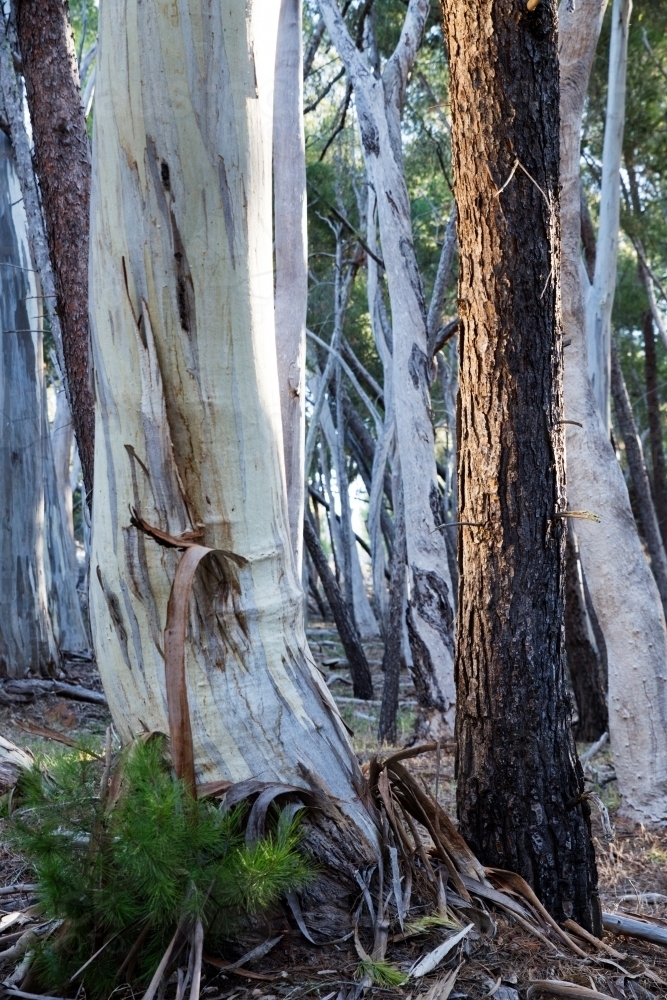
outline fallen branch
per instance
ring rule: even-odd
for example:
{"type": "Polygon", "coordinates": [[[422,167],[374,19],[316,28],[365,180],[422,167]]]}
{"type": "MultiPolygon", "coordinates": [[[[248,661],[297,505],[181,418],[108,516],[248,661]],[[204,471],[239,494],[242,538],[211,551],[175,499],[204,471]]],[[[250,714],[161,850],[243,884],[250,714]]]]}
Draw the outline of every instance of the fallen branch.
{"type": "Polygon", "coordinates": [[[567,998],[571,1000],[614,1000],[609,995],[575,984],[563,981],[535,981],[527,991],[527,1000],[533,1000],[533,998],[544,994],[567,998]]]}
{"type": "Polygon", "coordinates": [[[27,679],[16,679],[3,681],[0,687],[0,700],[8,699],[10,703],[17,698],[28,695],[34,696],[48,694],[56,694],[74,700],[101,705],[107,708],[107,700],[103,693],[82,687],[55,680],[29,678],[27,679]]]}
{"type": "Polygon", "coordinates": [[[616,934],[621,934],[661,945],[667,947],[667,929],[654,924],[637,919],[603,912],[602,921],[604,929],[616,934]]]}

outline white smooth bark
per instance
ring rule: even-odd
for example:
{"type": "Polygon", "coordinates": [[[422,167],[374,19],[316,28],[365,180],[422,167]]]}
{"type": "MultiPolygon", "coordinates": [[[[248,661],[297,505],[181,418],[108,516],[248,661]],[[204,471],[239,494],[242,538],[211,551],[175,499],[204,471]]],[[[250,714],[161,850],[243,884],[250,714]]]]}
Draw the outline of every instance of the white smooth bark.
{"type": "Polygon", "coordinates": [[[599,224],[594,280],[588,290],[586,299],[589,375],[607,435],[610,429],[610,371],[611,319],[616,281],[620,212],[620,174],[625,115],[628,37],[632,0],[613,0],[609,60],[608,93],[603,150],[599,224]]]}
{"type": "Polygon", "coordinates": [[[167,731],[163,644],[167,603],[178,557],[129,525],[130,505],[149,523],[176,536],[194,530],[214,553],[200,565],[190,604],[186,673],[198,781],[256,778],[306,786],[309,772],[317,775],[372,843],[376,838],[370,817],[357,796],[359,767],[333,701],[313,662],[304,635],[301,590],[289,536],[274,322],[271,173],[273,87],[279,7],[275,0],[185,0],[177,5],[153,0],[106,0],[101,6],[95,118],[91,243],[92,328],[97,409],[90,600],[93,636],[102,678],[117,729],[124,740],[143,729],[167,731]]]}
{"type": "Polygon", "coordinates": [[[48,610],[45,552],[46,542],[44,480],[45,459],[51,455],[44,405],[43,360],[40,308],[37,283],[30,252],[26,217],[11,144],[5,134],[0,134],[0,415],[2,431],[0,437],[0,676],[16,678],[32,673],[49,675],[58,664],[58,655],[48,610]]]}
{"type": "Polygon", "coordinates": [[[307,260],[307,212],[305,146],[303,118],[302,0],[281,0],[276,55],[274,102],[273,165],[274,170],[275,308],[276,338],[290,535],[297,567],[301,566],[303,542],[304,486],[305,383],[306,319],[308,291],[307,260]]]}
{"type": "Polygon", "coordinates": [[[583,427],[567,426],[567,462],[569,509],[597,513],[600,524],[583,519],[576,522],[583,568],[606,645],[608,657],[610,734],[623,810],[646,823],[667,820],[667,630],[656,584],[639,540],[623,475],[610,443],[588,373],[585,296],[587,278],[580,252],[580,155],[582,113],[606,0],[578,0],[574,13],[562,2],[559,15],[559,47],[561,71],[561,186],[562,290],[564,337],[572,342],[565,350],[564,387],[566,419],[581,423],[583,427]]]}
{"type": "Polygon", "coordinates": [[[413,244],[409,198],[403,171],[400,120],[407,79],[420,44],[429,7],[428,0],[410,0],[399,42],[378,79],[347,31],[336,0],[318,0],[329,33],[353,83],[363,152],[368,177],[376,195],[383,261],[386,269],[392,317],[392,369],[396,434],[401,467],[405,513],[408,568],[408,612],[414,669],[435,712],[430,721],[443,735],[453,732],[455,706],[453,616],[452,588],[444,539],[436,527],[442,516],[435,466],[433,429],[430,416],[428,339],[425,302],[413,244]]]}

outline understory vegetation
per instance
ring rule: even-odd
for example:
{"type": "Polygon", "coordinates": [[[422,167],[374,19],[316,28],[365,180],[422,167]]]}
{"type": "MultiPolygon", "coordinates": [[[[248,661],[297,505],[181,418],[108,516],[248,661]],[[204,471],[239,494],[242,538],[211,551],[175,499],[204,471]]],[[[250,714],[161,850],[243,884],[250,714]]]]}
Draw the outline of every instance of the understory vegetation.
{"type": "Polygon", "coordinates": [[[123,980],[141,984],[150,979],[178,926],[186,932],[201,920],[208,947],[233,934],[239,919],[267,910],[284,892],[306,886],[315,869],[299,849],[298,817],[290,810],[275,813],[272,833],[246,844],[243,805],[226,810],[211,799],[193,799],[182,782],[173,776],[162,736],[139,740],[121,754],[112,774],[109,760],[90,745],[40,759],[21,778],[13,797],[15,803],[8,828],[11,840],[31,864],[37,877],[39,902],[45,918],[59,923],[47,940],[37,944],[34,971],[45,988],[65,990],[72,980],[82,982],[89,996],[106,996],[123,980]]]}

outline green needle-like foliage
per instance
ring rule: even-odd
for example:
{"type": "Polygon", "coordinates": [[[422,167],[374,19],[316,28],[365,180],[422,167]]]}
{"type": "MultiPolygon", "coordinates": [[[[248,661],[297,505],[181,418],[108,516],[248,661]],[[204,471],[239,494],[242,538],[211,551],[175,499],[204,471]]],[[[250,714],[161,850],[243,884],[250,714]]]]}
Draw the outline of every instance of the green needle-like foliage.
{"type": "Polygon", "coordinates": [[[357,971],[357,978],[362,979],[368,976],[372,981],[374,985],[386,988],[394,988],[404,985],[408,979],[407,975],[395,966],[385,961],[375,961],[371,959],[365,959],[360,962],[357,971]]]}
{"type": "Polygon", "coordinates": [[[37,763],[21,779],[19,808],[12,814],[11,839],[34,866],[45,917],[63,920],[60,930],[40,949],[35,965],[44,987],[65,989],[71,976],[103,945],[108,945],[77,979],[91,996],[107,996],[119,982],[119,971],[138,938],[142,936],[141,948],[122,973],[140,984],[151,977],[178,923],[185,919],[191,927],[200,918],[209,936],[229,932],[240,915],[266,910],[286,891],[304,886],[312,876],[313,868],[297,849],[299,837],[296,823],[280,813],[273,833],[247,847],[243,832],[244,806],[226,812],[211,801],[194,800],[171,772],[164,739],[154,738],[138,742],[123,755],[106,793],[100,793],[104,762],[83,747],[37,763]]]}

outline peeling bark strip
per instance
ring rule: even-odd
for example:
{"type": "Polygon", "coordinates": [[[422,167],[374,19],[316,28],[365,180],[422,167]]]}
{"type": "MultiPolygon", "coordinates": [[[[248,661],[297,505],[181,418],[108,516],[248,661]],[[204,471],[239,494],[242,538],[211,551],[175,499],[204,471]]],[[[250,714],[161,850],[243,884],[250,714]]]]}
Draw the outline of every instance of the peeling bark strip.
{"type": "Polygon", "coordinates": [[[583,792],[583,776],[573,741],[565,680],[564,611],[564,525],[554,514],[566,509],[562,420],[562,347],[560,323],[558,192],[559,83],[555,0],[543,0],[533,14],[515,0],[478,0],[473,4],[442,0],[450,60],[453,158],[459,220],[460,302],[459,518],[482,526],[461,529],[457,665],[458,812],[461,832],[483,863],[520,872],[558,921],[571,916],[590,929],[595,923],[592,901],[597,880],[587,804],[572,805],[583,792]]]}
{"type": "Polygon", "coordinates": [[[94,454],[94,406],[89,361],[88,281],[89,223],[91,160],[72,33],[68,20],[66,0],[16,0],[16,23],[34,141],[35,161],[57,294],[56,307],[62,329],[62,344],[72,416],[87,498],[92,495],[94,454]]]}
{"type": "Polygon", "coordinates": [[[96,290],[91,315],[97,407],[92,566],[91,623],[98,663],[115,725],[124,740],[145,728],[168,731],[164,631],[178,555],[128,525],[128,507],[169,536],[199,532],[200,545],[245,559],[242,567],[211,555],[198,566],[188,607],[185,667],[197,783],[258,779],[305,787],[316,773],[356,826],[363,849],[378,842],[372,821],[358,797],[361,775],[335,704],[309,653],[303,628],[302,595],[291,551],[281,449],[281,421],[274,327],[271,205],[272,107],[279,6],[274,0],[183,0],[176,9],[157,0],[105,0],[100,9],[91,228],[91,276],[96,290]],[[187,286],[188,330],[181,325],[181,278],[187,286]],[[226,163],[225,184],[218,168],[226,163]]]}

